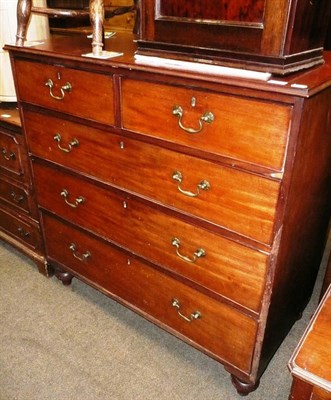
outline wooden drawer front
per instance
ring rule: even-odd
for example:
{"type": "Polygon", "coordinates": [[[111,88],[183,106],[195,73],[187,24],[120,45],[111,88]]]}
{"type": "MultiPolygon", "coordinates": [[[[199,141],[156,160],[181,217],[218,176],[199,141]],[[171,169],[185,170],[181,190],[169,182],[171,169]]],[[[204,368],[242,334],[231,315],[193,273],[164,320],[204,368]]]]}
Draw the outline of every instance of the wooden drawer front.
{"type": "Polygon", "coordinates": [[[148,315],[165,327],[169,327],[171,331],[183,336],[214,355],[248,373],[250,368],[256,333],[256,324],[254,320],[229,307],[210,298],[189,287],[122,253],[110,246],[104,244],[49,217],[44,214],[44,222],[47,252],[48,256],[67,266],[85,279],[128,303],[135,309],[140,310],[144,315],[148,315]],[[201,318],[194,320],[190,323],[186,321],[177,313],[178,309],[172,306],[172,301],[175,297],[180,303],[180,312],[189,317],[192,312],[197,311],[201,312],[201,318]],[[75,255],[84,260],[79,260],[74,256],[72,243],[75,249],[75,255]],[[84,259],[87,252],[91,255],[84,259]]]}
{"type": "Polygon", "coordinates": [[[124,128],[144,134],[212,153],[269,167],[278,169],[282,168],[291,116],[291,108],[277,104],[225,95],[221,95],[176,87],[127,79],[122,79],[122,115],[124,128]],[[174,106],[181,106],[183,110],[183,116],[181,122],[185,128],[199,129],[199,121],[202,115],[207,112],[212,112],[214,116],[214,121],[210,123],[202,123],[202,129],[200,133],[190,134],[179,127],[177,116],[173,115],[174,106]],[[191,106],[192,98],[196,99],[195,107],[191,106]]]}
{"type": "Polygon", "coordinates": [[[96,233],[184,277],[212,291],[255,311],[259,311],[265,282],[267,255],[240,245],[160,211],[126,195],[99,188],[80,180],[75,177],[45,167],[36,163],[34,167],[38,202],[42,207],[78,225],[96,233]],[[63,191],[67,190],[67,198],[60,196],[63,191]],[[70,201],[74,206],[67,205],[65,200],[70,201]],[[202,249],[206,255],[200,255],[202,249]],[[79,204],[80,198],[85,199],[79,204]],[[50,176],[53,181],[50,186],[50,176]]]}
{"type": "Polygon", "coordinates": [[[77,116],[97,121],[108,124],[114,124],[114,108],[112,76],[93,73],[63,67],[37,63],[20,60],[16,60],[15,65],[17,81],[17,86],[20,100],[77,116]],[[60,89],[70,82],[71,88],[70,92],[60,89]],[[45,85],[50,78],[54,85],[52,89],[45,85]],[[51,96],[50,92],[51,90],[53,95],[63,99],[56,99],[51,96]]]}
{"type": "Polygon", "coordinates": [[[11,236],[17,239],[30,247],[35,250],[40,250],[40,234],[39,229],[35,226],[12,215],[0,208],[0,229],[2,230],[11,236]]]}
{"type": "Polygon", "coordinates": [[[279,189],[279,182],[274,181],[196,158],[164,149],[159,147],[75,124],[68,121],[63,121],[29,112],[25,112],[26,129],[28,136],[29,147],[34,155],[44,158],[96,177],[102,180],[138,193],[176,208],[188,214],[194,215],[262,242],[270,243],[272,239],[275,212],[279,189]],[[70,153],[60,150],[54,136],[61,134],[60,146],[67,148],[75,139],[80,145],[72,147],[70,153]],[[211,187],[206,191],[198,187],[206,180],[211,187]],[[182,175],[182,184],[175,179],[182,175]],[[93,162],[90,161],[93,153],[93,162]]]}
{"type": "Polygon", "coordinates": [[[22,175],[24,170],[22,162],[22,157],[20,144],[15,136],[10,135],[0,130],[0,172],[7,175],[21,180],[22,175]]]}
{"type": "Polygon", "coordinates": [[[0,197],[1,199],[18,208],[27,212],[31,211],[30,210],[29,205],[29,196],[28,192],[24,189],[18,186],[1,179],[0,180],[0,197]]]}

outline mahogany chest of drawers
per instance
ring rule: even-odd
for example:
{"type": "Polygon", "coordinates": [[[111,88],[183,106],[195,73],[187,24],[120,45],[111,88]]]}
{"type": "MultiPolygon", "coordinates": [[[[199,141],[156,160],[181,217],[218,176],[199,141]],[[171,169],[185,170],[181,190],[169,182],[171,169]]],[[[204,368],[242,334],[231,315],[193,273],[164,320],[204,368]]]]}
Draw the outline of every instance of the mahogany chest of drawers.
{"type": "Polygon", "coordinates": [[[0,106],[0,150],[1,154],[0,161],[0,238],[4,240],[17,248],[33,259],[38,266],[40,272],[46,275],[48,274],[47,265],[45,260],[37,207],[33,191],[33,187],[25,141],[22,132],[19,113],[15,106],[6,103],[0,106]]]}
{"type": "Polygon", "coordinates": [[[316,69],[281,80],[262,81],[218,76],[136,64],[134,58],[135,47],[130,35],[122,34],[111,42],[112,50],[125,52],[123,56],[110,60],[97,60],[80,56],[88,51],[89,40],[75,37],[55,38],[42,45],[28,48],[9,46],[17,90],[32,167],[48,262],[67,285],[76,277],[91,285],[224,364],[239,392],[244,395],[256,388],[263,372],[274,353],[309,300],[321,258],[330,210],[331,98],[331,60],[316,69]]]}

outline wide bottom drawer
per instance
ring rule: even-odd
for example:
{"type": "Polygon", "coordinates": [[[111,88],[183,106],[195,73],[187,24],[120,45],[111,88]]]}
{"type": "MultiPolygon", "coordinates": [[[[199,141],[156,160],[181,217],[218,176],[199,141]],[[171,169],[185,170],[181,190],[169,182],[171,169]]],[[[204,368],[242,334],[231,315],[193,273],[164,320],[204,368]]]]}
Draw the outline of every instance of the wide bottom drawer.
{"type": "Polygon", "coordinates": [[[46,214],[43,217],[47,256],[52,261],[58,262],[79,277],[123,302],[158,324],[221,361],[234,366],[243,371],[249,373],[256,337],[257,323],[251,318],[230,307],[211,298],[145,264],[112,246],[64,223],[46,214]]]}

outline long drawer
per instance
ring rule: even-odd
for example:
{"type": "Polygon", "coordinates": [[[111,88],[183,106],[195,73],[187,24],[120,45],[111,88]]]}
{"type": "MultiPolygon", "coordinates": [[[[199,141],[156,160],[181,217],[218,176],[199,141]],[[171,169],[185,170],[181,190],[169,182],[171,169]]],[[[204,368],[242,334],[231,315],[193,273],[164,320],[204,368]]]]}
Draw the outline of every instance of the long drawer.
{"type": "Polygon", "coordinates": [[[201,218],[267,244],[272,241],[274,219],[280,184],[275,181],[203,160],[156,146],[87,127],[67,121],[28,111],[25,111],[25,124],[30,150],[32,154],[65,166],[88,175],[94,176],[101,180],[143,195],[184,212],[201,218]]]}
{"type": "Polygon", "coordinates": [[[282,169],[290,124],[292,110],[290,106],[270,102],[223,94],[218,94],[186,87],[179,87],[130,79],[122,79],[122,110],[123,128],[154,137],[161,138],[170,142],[239,160],[277,169],[282,169]]]}
{"type": "Polygon", "coordinates": [[[257,327],[257,323],[252,319],[229,307],[212,299],[121,252],[48,216],[43,216],[48,257],[66,266],[77,275],[114,296],[123,300],[134,308],[166,328],[204,349],[217,358],[246,372],[250,371],[257,327]]]}
{"type": "Polygon", "coordinates": [[[99,187],[73,176],[45,166],[36,162],[34,168],[38,205],[90,231],[102,236],[163,267],[212,291],[255,311],[259,311],[265,283],[267,259],[267,255],[233,242],[199,227],[188,223],[171,214],[150,206],[144,202],[125,194],[99,187]]]}
{"type": "Polygon", "coordinates": [[[17,88],[19,97],[21,101],[27,102],[88,119],[93,120],[112,125],[114,124],[114,110],[113,87],[112,75],[106,75],[88,72],[76,69],[66,68],[59,65],[53,65],[45,64],[23,60],[15,60],[15,71],[17,79],[17,88]]]}

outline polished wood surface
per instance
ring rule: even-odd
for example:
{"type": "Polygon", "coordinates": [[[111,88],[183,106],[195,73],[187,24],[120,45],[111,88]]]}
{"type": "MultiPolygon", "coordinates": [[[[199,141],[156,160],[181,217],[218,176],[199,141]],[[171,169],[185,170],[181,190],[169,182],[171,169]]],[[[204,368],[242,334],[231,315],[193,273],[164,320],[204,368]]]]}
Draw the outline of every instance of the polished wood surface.
{"type": "Polygon", "coordinates": [[[119,34],[106,44],[108,49],[124,52],[121,57],[105,60],[82,57],[90,45],[85,37],[55,37],[39,46],[27,47],[7,46],[11,54],[17,90],[32,167],[48,262],[66,285],[75,276],[96,287],[224,364],[239,392],[244,395],[255,389],[271,358],[310,298],[322,255],[330,212],[331,102],[331,58],[325,53],[326,64],[285,78],[272,77],[267,81],[226,76],[138,64],[134,59],[135,46],[129,34],[119,34]],[[55,78],[58,72],[72,82],[72,89],[60,99],[53,98],[46,84],[49,76],[34,80],[44,69],[55,78]],[[206,122],[200,118],[207,111],[213,113],[214,120],[206,122]],[[131,286],[135,272],[143,292],[131,286]],[[174,111],[179,105],[185,111],[180,120],[174,111]],[[199,183],[208,180],[208,189],[203,185],[199,183]]]}
{"type": "Polygon", "coordinates": [[[317,3],[305,1],[274,0],[254,1],[225,1],[217,2],[218,13],[213,11],[214,1],[206,1],[202,11],[197,2],[188,1],[172,2],[161,0],[146,0],[141,3],[142,27],[142,33],[139,42],[139,53],[167,57],[196,60],[203,59],[213,63],[272,72],[279,74],[290,73],[303,68],[308,68],[323,62],[322,51],[325,39],[331,11],[331,5],[328,0],[324,0],[317,3]]]}
{"type": "Polygon", "coordinates": [[[1,126],[6,127],[12,130],[16,127],[19,132],[21,128],[21,119],[20,121],[19,111],[16,103],[0,103],[0,122],[1,126]]]}
{"type": "Polygon", "coordinates": [[[265,2],[264,0],[260,1],[254,0],[249,3],[244,0],[222,0],[221,2],[217,0],[211,0],[202,4],[197,1],[190,2],[183,0],[172,0],[167,2],[161,1],[160,4],[160,15],[165,17],[169,16],[174,17],[183,17],[191,19],[208,20],[236,21],[245,22],[262,22],[263,18],[265,2]]]}
{"type": "MultiPolygon", "coordinates": [[[[331,64],[331,52],[325,52],[323,56],[325,63],[320,66],[301,72],[294,73],[285,77],[277,76],[273,77],[267,81],[260,81],[252,79],[243,79],[236,76],[216,75],[205,73],[198,73],[190,70],[189,65],[185,70],[180,71],[164,66],[155,67],[147,64],[138,64],[134,57],[137,47],[136,42],[137,36],[124,32],[118,32],[115,38],[105,43],[105,50],[124,53],[122,56],[105,60],[86,57],[83,60],[93,71],[97,72],[103,69],[103,72],[112,66],[126,69],[134,67],[134,71],[138,71],[141,79],[146,76],[142,73],[158,72],[159,80],[163,78],[167,81],[171,75],[173,83],[190,86],[194,85],[195,79],[199,80],[199,87],[206,88],[215,88],[215,84],[219,84],[218,89],[231,94],[242,94],[242,86],[249,96],[257,96],[255,92],[248,89],[256,89],[267,93],[267,98],[276,99],[276,94],[286,94],[301,97],[311,96],[315,93],[330,86],[331,64]]],[[[62,36],[58,35],[36,46],[20,48],[20,55],[28,54],[30,58],[40,61],[40,56],[56,56],[58,60],[66,60],[66,65],[75,66],[82,61],[82,54],[89,53],[90,40],[83,35],[71,36],[62,36]]],[[[18,50],[15,46],[6,45],[6,49],[18,50]]]]}
{"type": "Polygon", "coordinates": [[[326,400],[331,400],[331,360],[330,356],[331,340],[330,328],[331,320],[331,286],[330,286],[310,322],[289,363],[290,370],[295,379],[292,389],[290,400],[303,400],[307,399],[326,400]]]}
{"type": "Polygon", "coordinates": [[[269,102],[251,99],[240,96],[223,95],[219,93],[179,87],[175,88],[165,84],[161,85],[150,82],[142,82],[137,80],[123,79],[121,85],[123,100],[123,107],[122,111],[124,128],[143,134],[163,139],[167,141],[232,159],[246,161],[278,170],[282,169],[292,108],[283,104],[275,105],[271,108],[269,102]],[[204,113],[211,112],[215,118],[211,123],[203,123],[202,131],[195,135],[187,135],[186,131],[179,126],[178,119],[172,115],[175,107],[181,107],[183,111],[182,125],[186,128],[197,130],[199,126],[199,120],[204,113]],[[136,101],[142,91],[146,100],[142,102],[136,101]],[[196,102],[191,106],[192,98],[196,102]]]}
{"type": "Polygon", "coordinates": [[[65,69],[60,66],[56,66],[23,61],[18,61],[15,67],[17,71],[18,80],[17,83],[17,89],[21,94],[22,101],[29,101],[30,103],[71,114],[80,116],[112,125],[114,124],[113,83],[111,76],[102,74],[96,76],[88,72],[71,69],[65,69]],[[25,79],[28,75],[35,83],[35,89],[31,90],[30,80],[25,79]],[[52,83],[52,87],[45,85],[50,79],[52,83]],[[62,88],[70,83],[70,88],[66,90],[62,88]],[[87,98],[91,99],[91,103],[84,101],[87,98]],[[106,111],[100,114],[100,108],[106,111]]]}

